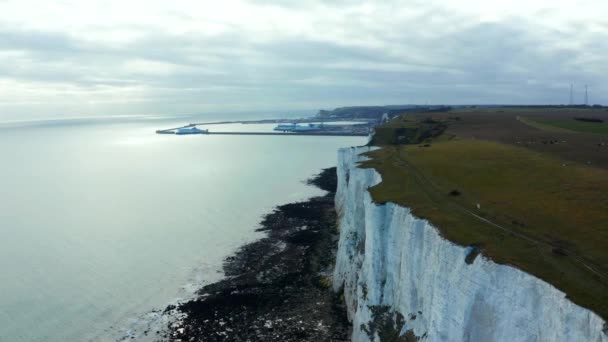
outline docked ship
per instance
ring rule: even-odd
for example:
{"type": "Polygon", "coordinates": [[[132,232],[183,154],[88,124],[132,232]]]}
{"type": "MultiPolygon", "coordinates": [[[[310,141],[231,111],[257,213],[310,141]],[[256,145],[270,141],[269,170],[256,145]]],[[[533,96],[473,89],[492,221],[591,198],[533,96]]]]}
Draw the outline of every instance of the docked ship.
{"type": "Polygon", "coordinates": [[[288,132],[304,132],[319,131],[323,130],[323,124],[315,124],[311,123],[307,125],[299,125],[295,123],[291,123],[293,124],[280,124],[274,128],[275,131],[288,132]]]}
{"type": "Polygon", "coordinates": [[[194,126],[192,127],[186,127],[177,129],[175,132],[176,135],[180,135],[197,134],[204,134],[208,133],[208,130],[200,129],[194,126]]]}

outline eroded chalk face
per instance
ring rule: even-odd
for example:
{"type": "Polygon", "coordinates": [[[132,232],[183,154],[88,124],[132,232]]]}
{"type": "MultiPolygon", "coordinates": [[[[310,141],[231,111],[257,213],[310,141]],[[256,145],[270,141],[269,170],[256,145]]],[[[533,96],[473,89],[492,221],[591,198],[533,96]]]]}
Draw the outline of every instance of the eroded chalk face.
{"type": "Polygon", "coordinates": [[[340,238],[334,273],[334,291],[343,290],[349,318],[353,324],[353,341],[372,341],[377,338],[396,337],[407,341],[424,336],[426,341],[464,340],[477,341],[549,340],[608,341],[608,326],[598,315],[569,301],[563,293],[548,283],[515,268],[497,264],[483,256],[483,251],[473,246],[459,246],[441,237],[436,227],[412,215],[410,209],[391,203],[380,205],[373,202],[367,190],[381,181],[380,175],[372,169],[361,169],[357,166],[367,148],[341,149],[339,155],[336,203],[339,215],[340,238]]]}

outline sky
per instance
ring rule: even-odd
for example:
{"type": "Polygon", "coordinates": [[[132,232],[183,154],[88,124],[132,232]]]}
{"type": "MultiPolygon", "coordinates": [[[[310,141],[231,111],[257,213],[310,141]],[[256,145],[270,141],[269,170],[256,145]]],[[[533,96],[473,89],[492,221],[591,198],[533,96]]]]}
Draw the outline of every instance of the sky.
{"type": "Polygon", "coordinates": [[[589,102],[608,104],[608,0],[518,0],[502,1],[472,0],[415,0],[366,2],[346,0],[323,1],[317,0],[224,0],[220,1],[94,0],[0,0],[0,119],[68,116],[214,113],[244,111],[314,109],[353,105],[413,104],[568,104],[570,84],[574,84],[576,102],[584,102],[584,86],[589,84],[589,102]]]}

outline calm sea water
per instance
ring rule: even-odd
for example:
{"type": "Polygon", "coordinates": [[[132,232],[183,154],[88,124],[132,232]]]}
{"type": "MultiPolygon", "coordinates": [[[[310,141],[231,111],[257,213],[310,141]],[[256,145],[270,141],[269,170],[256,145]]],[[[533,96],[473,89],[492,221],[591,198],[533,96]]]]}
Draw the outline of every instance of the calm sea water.
{"type": "MultiPolygon", "coordinates": [[[[156,135],[153,130],[188,123],[187,119],[173,120],[133,120],[73,121],[0,125],[0,341],[112,341],[122,336],[132,323],[153,309],[161,309],[178,298],[188,296],[196,286],[220,279],[221,261],[242,244],[260,237],[254,232],[262,215],[278,204],[307,198],[321,192],[301,182],[322,168],[335,165],[336,151],[339,147],[364,144],[365,137],[188,136],[156,135]]],[[[218,130],[269,130],[273,125],[235,125],[211,128],[218,130]]]]}

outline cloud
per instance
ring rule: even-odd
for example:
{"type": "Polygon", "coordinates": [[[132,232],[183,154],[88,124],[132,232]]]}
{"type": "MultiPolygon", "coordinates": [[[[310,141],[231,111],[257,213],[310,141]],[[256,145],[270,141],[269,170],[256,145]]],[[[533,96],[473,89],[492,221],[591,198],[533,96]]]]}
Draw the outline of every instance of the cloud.
{"type": "Polygon", "coordinates": [[[54,115],[58,113],[95,115],[116,112],[127,114],[189,113],[211,111],[282,109],[310,109],[343,105],[401,103],[560,103],[567,101],[569,84],[590,85],[593,102],[608,103],[608,88],[603,82],[608,53],[608,25],[603,17],[608,11],[608,3],[602,0],[584,0],[582,4],[559,0],[534,2],[521,0],[499,3],[476,0],[449,1],[445,0],[361,2],[352,0],[334,1],[313,1],[229,0],[222,2],[176,0],[171,2],[157,0],[61,2],[8,0],[0,2],[0,118],[28,113],[38,116],[54,115]]]}

